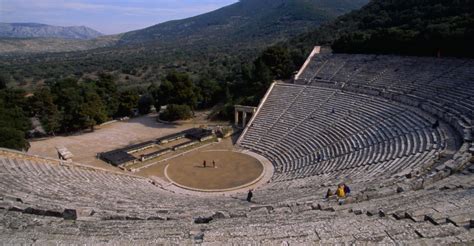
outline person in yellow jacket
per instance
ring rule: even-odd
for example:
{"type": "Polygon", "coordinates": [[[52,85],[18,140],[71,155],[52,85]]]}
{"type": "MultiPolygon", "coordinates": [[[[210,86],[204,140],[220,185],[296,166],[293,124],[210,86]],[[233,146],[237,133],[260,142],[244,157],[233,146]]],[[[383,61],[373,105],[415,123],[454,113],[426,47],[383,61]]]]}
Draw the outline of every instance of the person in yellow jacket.
{"type": "Polygon", "coordinates": [[[336,194],[338,198],[338,201],[339,205],[342,205],[346,196],[346,193],[344,188],[344,184],[339,184],[337,190],[336,189],[336,194]]]}

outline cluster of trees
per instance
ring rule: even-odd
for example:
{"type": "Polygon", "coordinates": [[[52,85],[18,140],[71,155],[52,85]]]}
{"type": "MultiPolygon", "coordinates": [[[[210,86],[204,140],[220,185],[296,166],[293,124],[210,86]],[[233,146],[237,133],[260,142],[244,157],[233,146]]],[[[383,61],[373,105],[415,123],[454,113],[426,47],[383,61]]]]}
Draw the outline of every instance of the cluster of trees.
{"type": "MultiPolygon", "coordinates": [[[[83,60],[63,61],[61,55],[51,63],[44,65],[51,69],[62,65],[74,70],[78,67],[82,69],[72,74],[77,78],[101,68],[107,71],[121,70],[132,78],[139,75],[153,82],[150,86],[125,89],[116,83],[117,76],[101,75],[97,80],[85,79],[53,79],[44,86],[35,90],[33,96],[27,97],[24,91],[5,88],[9,78],[0,77],[0,145],[20,149],[27,149],[27,142],[22,140],[30,127],[28,117],[37,116],[48,134],[91,128],[109,119],[131,115],[136,107],[141,114],[149,113],[152,105],[158,109],[162,106],[169,105],[162,115],[163,120],[175,120],[190,118],[193,110],[214,107],[213,118],[232,120],[234,104],[257,105],[273,80],[289,78],[301,66],[314,45],[330,45],[335,52],[362,53],[387,53],[417,55],[437,55],[474,57],[474,47],[470,43],[474,38],[474,9],[469,0],[413,0],[407,1],[373,0],[363,8],[345,15],[313,31],[257,52],[263,45],[238,50],[240,54],[228,55],[235,51],[232,46],[218,48],[196,44],[175,49],[159,50],[130,48],[131,53],[110,51],[107,56],[101,56],[81,65],[83,60]],[[156,62],[156,56],[163,52],[174,59],[156,62]],[[105,58],[109,56],[121,58],[112,63],[105,58]],[[164,71],[169,71],[165,77],[159,77],[164,71]],[[13,143],[6,143],[12,139],[19,139],[13,143]]],[[[20,73],[17,66],[5,66],[0,63],[0,71],[8,67],[12,79],[20,73]]],[[[32,58],[27,56],[13,58],[15,64],[30,64],[32,58]]],[[[54,71],[44,77],[58,76],[65,71],[54,71]]],[[[46,71],[39,62],[38,71],[46,71]]],[[[84,51],[84,57],[90,56],[84,51]]]]}
{"type": "Polygon", "coordinates": [[[158,109],[162,106],[168,105],[167,109],[160,116],[163,120],[172,121],[183,119],[189,119],[192,115],[192,111],[196,109],[205,109],[213,106],[223,98],[222,94],[223,90],[218,82],[207,77],[201,78],[194,82],[187,73],[172,71],[162,80],[161,85],[152,84],[148,89],[149,95],[146,96],[153,105],[158,109]]]}
{"type": "Polygon", "coordinates": [[[122,89],[118,88],[114,77],[109,74],[100,74],[97,79],[87,79],[81,82],[74,78],[61,79],[54,81],[46,81],[44,86],[36,88],[31,94],[22,89],[7,88],[8,79],[0,75],[0,146],[20,150],[26,150],[30,147],[25,138],[30,137],[32,127],[30,118],[35,117],[39,119],[46,135],[54,135],[60,133],[69,133],[85,129],[93,130],[95,126],[111,119],[135,115],[137,109],[140,114],[148,114],[154,105],[158,110],[161,106],[168,105],[167,109],[163,114],[163,119],[171,121],[190,118],[193,110],[210,107],[221,100],[221,93],[222,89],[218,82],[207,77],[194,82],[188,74],[172,71],[163,80],[160,85],[153,84],[147,88],[134,88],[122,89]]]}
{"type": "Polygon", "coordinates": [[[424,0],[396,1],[388,0],[373,0],[361,9],[342,16],[333,21],[299,37],[292,39],[287,42],[293,49],[302,49],[308,52],[311,47],[318,44],[331,46],[334,52],[351,53],[398,54],[424,56],[437,56],[474,57],[474,48],[471,44],[474,39],[474,6],[470,0],[434,0],[430,1],[424,0]]]}
{"type": "Polygon", "coordinates": [[[47,134],[66,133],[88,128],[93,129],[95,125],[100,124],[110,119],[118,117],[131,116],[139,101],[139,90],[133,89],[119,91],[111,75],[101,74],[97,80],[88,79],[82,82],[72,78],[46,82],[46,86],[38,88],[34,91],[32,96],[28,98],[30,106],[30,115],[39,118],[47,134]]]}
{"type": "Polygon", "coordinates": [[[29,144],[25,138],[27,132],[31,127],[30,121],[28,120],[27,113],[28,103],[25,97],[25,92],[21,90],[9,89],[7,87],[8,80],[4,76],[0,76],[0,147],[3,147],[21,150],[26,150],[29,148],[29,144]]]}
{"type": "Polygon", "coordinates": [[[28,93],[24,90],[6,87],[5,79],[0,79],[0,146],[20,150],[26,150],[30,147],[26,139],[29,135],[32,127],[30,118],[35,116],[39,119],[46,134],[53,135],[59,133],[67,133],[88,128],[93,129],[95,125],[100,124],[112,118],[132,115],[133,111],[137,106],[140,97],[139,91],[134,89],[119,91],[112,76],[103,74],[96,80],[88,80],[80,83],[75,79],[71,78],[46,82],[45,86],[37,88],[32,93],[28,93]]]}

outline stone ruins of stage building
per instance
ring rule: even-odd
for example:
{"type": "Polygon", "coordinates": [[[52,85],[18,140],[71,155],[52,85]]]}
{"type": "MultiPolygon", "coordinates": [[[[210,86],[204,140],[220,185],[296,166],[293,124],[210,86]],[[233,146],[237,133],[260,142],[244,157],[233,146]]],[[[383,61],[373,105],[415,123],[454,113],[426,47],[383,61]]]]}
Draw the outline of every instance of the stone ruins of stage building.
{"type": "Polygon", "coordinates": [[[240,126],[244,129],[247,123],[247,114],[251,114],[253,115],[256,113],[257,109],[257,107],[249,106],[237,105],[233,106],[235,107],[234,114],[235,114],[234,121],[235,126],[239,127],[239,113],[242,113],[242,121],[240,126]]]}

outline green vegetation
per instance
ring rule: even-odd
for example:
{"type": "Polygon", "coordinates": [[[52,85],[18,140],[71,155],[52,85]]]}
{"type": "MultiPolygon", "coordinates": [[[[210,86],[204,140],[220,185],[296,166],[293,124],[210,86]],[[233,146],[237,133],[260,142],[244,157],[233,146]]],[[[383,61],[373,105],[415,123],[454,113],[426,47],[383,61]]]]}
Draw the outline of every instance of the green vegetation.
{"type": "Polygon", "coordinates": [[[332,45],[334,52],[356,53],[397,54],[427,56],[434,56],[439,55],[443,56],[474,57],[474,49],[472,45],[474,38],[474,6],[471,0],[434,0],[430,1],[426,0],[394,1],[388,0],[374,0],[361,9],[339,17],[334,21],[308,33],[287,42],[291,49],[302,50],[306,53],[315,45],[332,45]]]}
{"type": "MultiPolygon", "coordinates": [[[[66,133],[87,128],[93,129],[95,125],[116,117],[132,116],[137,108],[140,114],[149,113],[152,104],[158,109],[162,106],[169,105],[160,118],[171,121],[190,118],[193,110],[213,108],[212,119],[232,119],[234,104],[256,105],[271,83],[277,79],[289,79],[302,64],[314,45],[331,46],[335,52],[474,57],[472,44],[474,29],[473,6],[469,0],[412,0],[408,1],[374,0],[361,9],[345,15],[312,31],[279,43],[274,43],[296,35],[293,31],[298,32],[321,23],[321,15],[313,0],[288,1],[284,0],[269,1],[246,0],[214,12],[185,20],[165,23],[121,36],[121,46],[83,52],[0,57],[0,128],[4,131],[10,128],[14,144],[3,140],[0,145],[20,149],[29,147],[22,141],[30,128],[28,117],[37,116],[48,134],[66,133]],[[33,85],[34,96],[26,98],[26,91],[5,88],[13,82],[23,86],[33,85]],[[227,18],[235,13],[248,18],[227,18]],[[36,88],[35,83],[44,83],[44,87],[36,88]],[[188,28],[184,23],[192,23],[188,28]]],[[[345,1],[333,1],[325,0],[318,3],[333,7],[345,1]]]]}
{"type": "Polygon", "coordinates": [[[171,121],[182,120],[190,119],[192,116],[191,108],[187,105],[186,105],[169,104],[166,109],[165,111],[160,114],[160,119],[167,121],[171,121]]]}
{"type": "Polygon", "coordinates": [[[135,116],[137,109],[140,114],[149,114],[152,105],[158,107],[168,105],[167,109],[160,117],[165,120],[172,121],[192,118],[192,110],[198,108],[202,109],[210,107],[219,101],[221,88],[216,81],[204,79],[194,83],[187,74],[173,71],[161,79],[165,81],[159,86],[152,85],[146,90],[135,88],[118,89],[114,77],[108,74],[100,74],[97,79],[89,79],[82,81],[73,78],[69,78],[46,82],[45,86],[36,88],[31,95],[21,89],[4,88],[0,90],[0,128],[2,135],[0,139],[0,146],[22,150],[27,150],[29,146],[26,140],[32,127],[29,118],[34,117],[39,119],[46,134],[50,135],[61,134],[66,134],[86,129],[94,130],[95,126],[111,119],[135,116]]]}
{"type": "Polygon", "coordinates": [[[25,99],[26,93],[21,90],[3,88],[0,91],[0,147],[10,148],[20,150],[27,150],[29,147],[29,143],[25,140],[28,130],[30,130],[31,126],[28,116],[28,104],[26,98],[25,99]]]}
{"type": "Polygon", "coordinates": [[[147,28],[115,36],[109,36],[89,41],[83,45],[76,43],[71,45],[83,51],[64,53],[20,54],[11,54],[15,44],[19,45],[18,51],[24,51],[37,46],[36,50],[54,51],[54,47],[59,47],[63,50],[71,51],[62,43],[39,39],[38,45],[34,45],[34,40],[0,41],[0,52],[4,48],[11,53],[0,56],[0,73],[11,75],[13,82],[25,88],[32,88],[46,80],[56,80],[72,76],[80,81],[95,76],[101,71],[115,75],[119,87],[141,84],[143,89],[153,83],[160,84],[163,76],[173,70],[189,74],[193,81],[207,77],[219,82],[233,82],[235,74],[240,70],[241,63],[253,60],[267,46],[296,36],[351,10],[361,7],[369,0],[245,0],[212,12],[187,19],[167,22],[147,28]],[[91,50],[84,50],[86,46],[95,48],[91,50]]]}

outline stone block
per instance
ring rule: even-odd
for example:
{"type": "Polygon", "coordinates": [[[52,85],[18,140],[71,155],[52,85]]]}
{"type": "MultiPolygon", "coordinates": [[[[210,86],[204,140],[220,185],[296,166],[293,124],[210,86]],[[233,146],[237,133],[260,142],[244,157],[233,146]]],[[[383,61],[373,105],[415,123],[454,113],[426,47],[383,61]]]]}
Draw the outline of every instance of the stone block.
{"type": "Polygon", "coordinates": [[[364,209],[353,209],[353,213],[356,215],[360,215],[364,213],[365,212],[364,209]]]}
{"type": "Polygon", "coordinates": [[[1,200],[15,202],[23,203],[22,199],[21,198],[5,195],[7,196],[3,196],[1,200]]]}
{"type": "Polygon", "coordinates": [[[447,224],[446,218],[448,218],[444,215],[438,212],[435,212],[430,214],[425,215],[425,220],[429,221],[430,222],[435,225],[447,224]]]}
{"type": "Polygon", "coordinates": [[[202,242],[204,238],[204,233],[202,232],[198,232],[196,235],[195,234],[193,239],[197,241],[201,241],[202,242]]]}
{"type": "Polygon", "coordinates": [[[76,210],[77,220],[90,220],[93,216],[95,213],[94,209],[90,208],[77,208],[76,210]]]}
{"type": "Polygon", "coordinates": [[[77,213],[76,209],[65,209],[62,214],[62,217],[66,220],[76,220],[77,218],[77,213]]]}
{"type": "Polygon", "coordinates": [[[406,217],[406,213],[403,211],[397,211],[393,213],[393,217],[398,220],[405,219],[406,217]]]}
{"type": "Polygon", "coordinates": [[[211,217],[198,217],[194,219],[194,223],[197,224],[207,224],[214,219],[211,217]]]}
{"type": "Polygon", "coordinates": [[[442,165],[437,165],[439,166],[435,167],[435,170],[439,172],[440,171],[442,171],[446,169],[446,165],[444,164],[440,164],[442,165]]]}
{"type": "Polygon", "coordinates": [[[424,181],[421,177],[420,179],[418,179],[411,183],[411,186],[412,190],[419,190],[424,189],[424,181]]]}
{"type": "MultiPolygon", "coordinates": [[[[280,208],[277,208],[272,212],[276,213],[278,213],[283,214],[281,213],[288,214],[292,212],[292,210],[288,207],[278,207],[280,208]]],[[[313,210],[313,207],[312,208],[313,210]]]]}
{"type": "Polygon", "coordinates": [[[240,212],[236,212],[234,213],[230,213],[230,218],[243,218],[247,217],[246,213],[240,212]]]}
{"type": "Polygon", "coordinates": [[[459,227],[466,227],[470,226],[471,220],[471,218],[469,214],[461,214],[463,215],[450,216],[446,219],[448,223],[451,223],[459,227]]]}
{"type": "Polygon", "coordinates": [[[268,211],[273,211],[274,207],[273,209],[273,206],[267,205],[255,205],[250,207],[250,211],[253,211],[262,209],[266,209],[268,211]]]}
{"type": "Polygon", "coordinates": [[[331,206],[327,204],[321,203],[318,204],[318,209],[324,211],[328,211],[333,212],[335,211],[334,207],[331,206]]]}
{"type": "Polygon", "coordinates": [[[410,219],[414,221],[415,222],[421,222],[425,221],[425,216],[431,214],[435,212],[434,210],[430,209],[419,209],[421,210],[408,211],[405,213],[405,217],[410,219]]]}
{"type": "Polygon", "coordinates": [[[378,215],[379,214],[379,210],[377,209],[368,209],[366,212],[367,215],[370,216],[378,215]]]}
{"type": "Polygon", "coordinates": [[[230,218],[230,216],[228,212],[224,211],[218,211],[214,213],[211,217],[214,219],[221,219],[230,218]]]}

